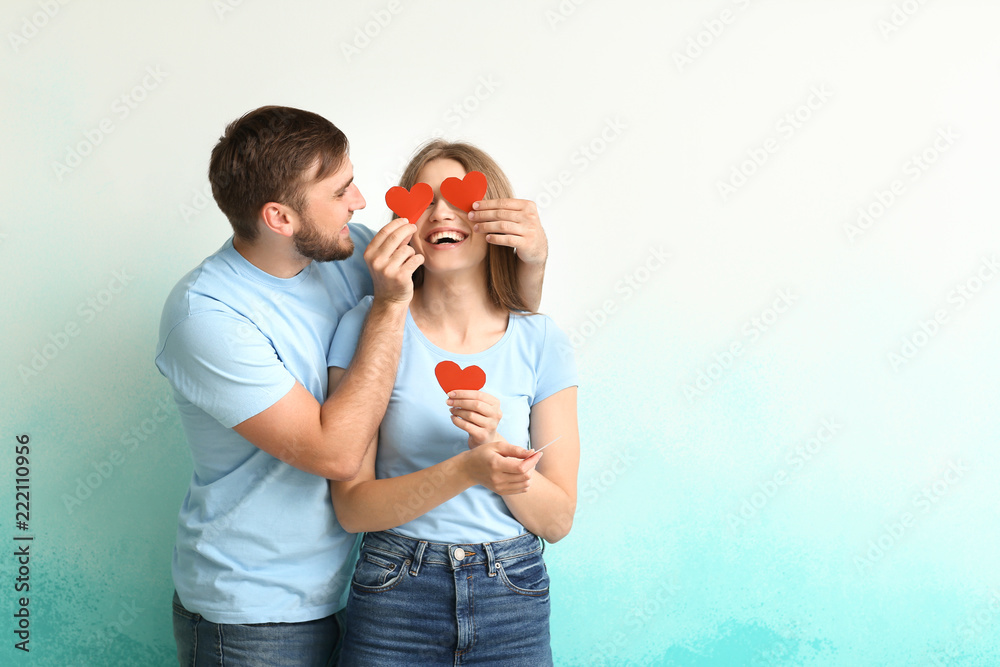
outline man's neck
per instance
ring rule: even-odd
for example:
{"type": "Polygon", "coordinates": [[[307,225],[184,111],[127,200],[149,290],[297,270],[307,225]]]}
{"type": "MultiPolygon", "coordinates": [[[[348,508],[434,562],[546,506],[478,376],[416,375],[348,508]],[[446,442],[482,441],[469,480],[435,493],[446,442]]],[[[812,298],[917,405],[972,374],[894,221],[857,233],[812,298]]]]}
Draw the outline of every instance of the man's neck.
{"type": "Polygon", "coordinates": [[[248,242],[234,235],[233,243],[234,249],[249,262],[260,270],[276,277],[286,279],[291,278],[298,274],[310,263],[309,259],[303,257],[293,250],[262,242],[248,242]]]}

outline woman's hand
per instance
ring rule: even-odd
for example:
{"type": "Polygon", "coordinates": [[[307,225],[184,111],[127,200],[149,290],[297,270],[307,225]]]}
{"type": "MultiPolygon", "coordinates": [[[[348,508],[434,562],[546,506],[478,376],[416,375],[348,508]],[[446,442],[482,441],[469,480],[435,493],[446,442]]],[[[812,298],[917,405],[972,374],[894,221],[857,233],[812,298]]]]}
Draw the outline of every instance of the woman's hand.
{"type": "Polygon", "coordinates": [[[497,494],[504,496],[524,493],[528,491],[535,468],[543,453],[534,454],[529,450],[504,442],[497,441],[480,446],[457,456],[464,464],[464,472],[472,482],[483,486],[497,494]]]}
{"type": "Polygon", "coordinates": [[[447,404],[451,406],[452,420],[454,424],[469,434],[468,445],[470,449],[492,442],[500,440],[506,441],[497,434],[496,430],[502,415],[499,399],[485,392],[473,390],[452,390],[448,395],[447,404]]]}
{"type": "Polygon", "coordinates": [[[490,243],[513,247],[519,260],[530,265],[544,265],[547,258],[547,240],[540,221],[535,203],[528,200],[508,198],[504,199],[483,200],[475,203],[468,219],[474,224],[473,231],[487,234],[486,240],[490,243]]]}

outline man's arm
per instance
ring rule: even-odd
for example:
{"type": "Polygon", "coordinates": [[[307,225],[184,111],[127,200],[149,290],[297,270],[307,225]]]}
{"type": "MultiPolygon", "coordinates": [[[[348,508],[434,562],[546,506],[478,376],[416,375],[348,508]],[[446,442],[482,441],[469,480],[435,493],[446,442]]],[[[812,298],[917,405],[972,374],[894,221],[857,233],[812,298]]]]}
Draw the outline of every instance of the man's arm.
{"type": "Polygon", "coordinates": [[[547,240],[539,218],[536,205],[532,201],[517,199],[495,199],[475,202],[469,217],[474,226],[474,231],[487,234],[486,240],[490,243],[513,247],[518,258],[517,273],[521,294],[526,306],[536,312],[540,306],[545,263],[547,258],[547,240]]]}
{"type": "Polygon", "coordinates": [[[377,233],[365,253],[365,260],[372,273],[375,296],[350,368],[335,383],[332,368],[329,387],[336,387],[321,405],[299,382],[272,406],[235,426],[234,430],[253,444],[279,459],[304,471],[334,480],[349,480],[357,475],[366,451],[376,432],[385,410],[396,375],[406,314],[412,294],[412,273],[424,261],[407,243],[416,227],[398,218],[377,233]]]}

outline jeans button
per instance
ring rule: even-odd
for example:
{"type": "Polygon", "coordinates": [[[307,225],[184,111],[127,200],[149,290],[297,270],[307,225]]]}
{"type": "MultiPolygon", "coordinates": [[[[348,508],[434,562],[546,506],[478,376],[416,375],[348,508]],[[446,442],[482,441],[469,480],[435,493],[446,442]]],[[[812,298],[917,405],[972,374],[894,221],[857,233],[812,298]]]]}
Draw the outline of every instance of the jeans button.
{"type": "Polygon", "coordinates": [[[454,550],[454,555],[455,559],[459,561],[463,560],[466,554],[464,550],[460,546],[454,550]]]}

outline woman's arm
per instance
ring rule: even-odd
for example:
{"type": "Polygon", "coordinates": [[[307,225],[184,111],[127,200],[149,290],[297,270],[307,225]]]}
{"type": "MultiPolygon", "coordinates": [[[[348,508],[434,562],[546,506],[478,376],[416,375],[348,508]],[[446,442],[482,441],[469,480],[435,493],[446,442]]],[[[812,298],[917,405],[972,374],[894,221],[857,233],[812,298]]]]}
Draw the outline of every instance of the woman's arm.
{"type": "MultiPolygon", "coordinates": [[[[352,481],[330,481],[331,494],[338,521],[345,530],[352,533],[387,530],[411,521],[476,484],[480,484],[503,496],[525,492],[533,468],[541,456],[531,457],[529,451],[505,442],[494,442],[459,454],[431,467],[402,476],[384,479],[375,479],[375,464],[377,449],[377,434],[367,451],[358,475],[352,481]]],[[[331,381],[338,382],[342,374],[331,368],[331,381]]]]}
{"type": "Polygon", "coordinates": [[[568,387],[535,404],[530,412],[530,437],[533,446],[537,448],[560,438],[539,455],[542,459],[531,475],[529,489],[524,493],[503,498],[514,517],[529,531],[552,543],[564,538],[571,529],[577,501],[577,481],[580,453],[577,417],[577,387],[568,387]]]}

